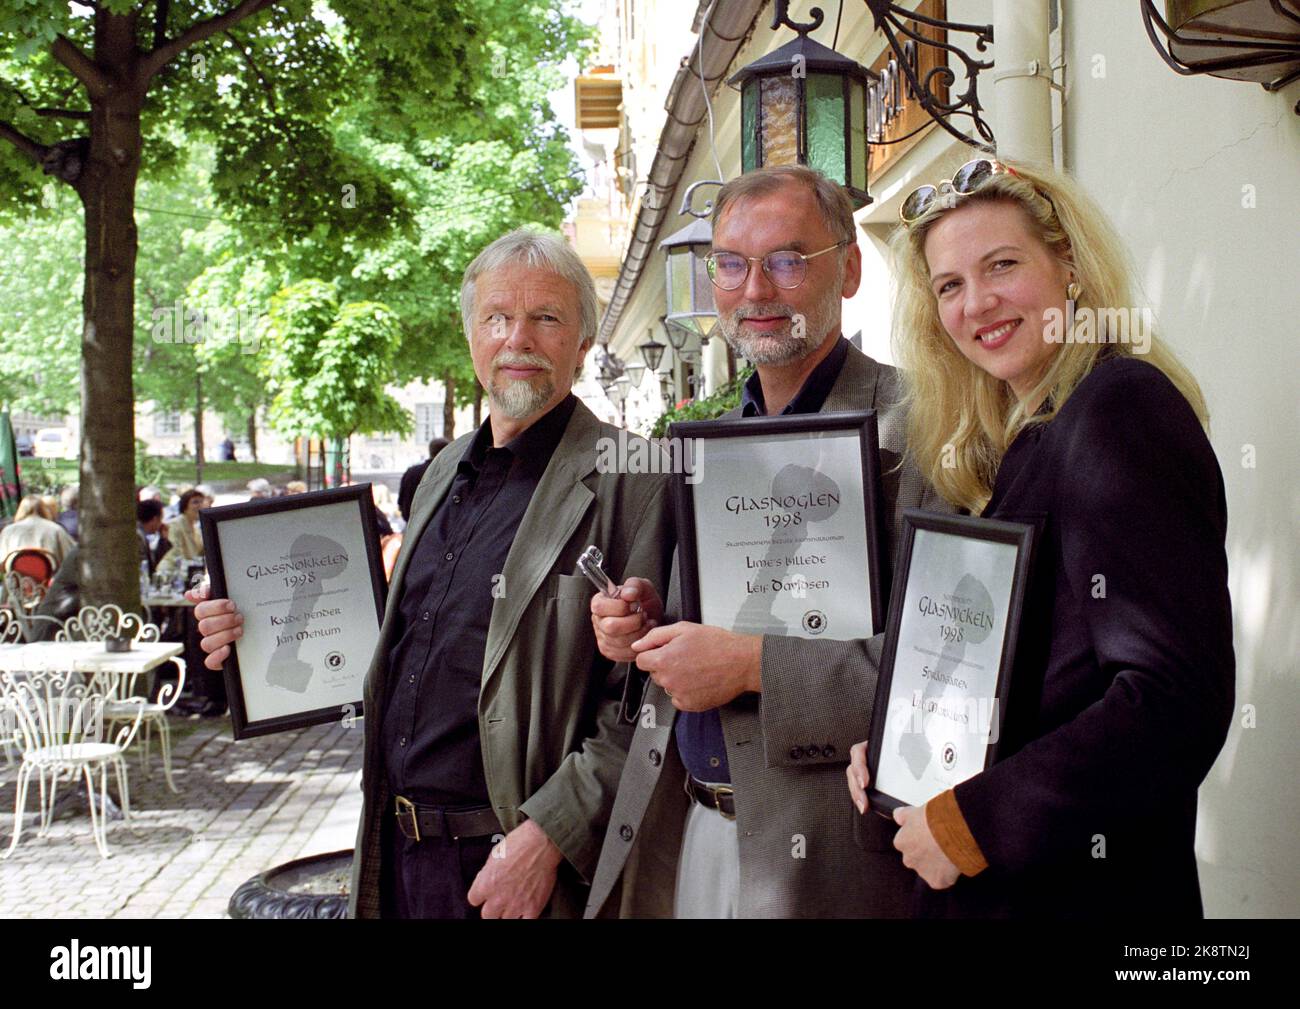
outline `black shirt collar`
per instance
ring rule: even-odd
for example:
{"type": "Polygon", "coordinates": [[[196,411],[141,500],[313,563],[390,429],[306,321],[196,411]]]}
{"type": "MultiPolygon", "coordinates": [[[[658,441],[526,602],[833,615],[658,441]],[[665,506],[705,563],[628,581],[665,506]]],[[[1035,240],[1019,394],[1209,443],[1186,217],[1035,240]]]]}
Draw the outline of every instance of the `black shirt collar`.
{"type": "Polygon", "coordinates": [[[494,446],[490,415],[480,426],[459,464],[461,471],[468,467],[476,471],[482,467],[490,451],[507,452],[523,464],[539,472],[545,469],[561,439],[577,404],[577,399],[571,391],[555,406],[516,437],[497,450],[494,446]]]}
{"type": "MultiPolygon", "coordinates": [[[[811,372],[798,392],[782,411],[782,415],[801,414],[814,414],[821,411],[830,392],[841,371],[849,351],[849,342],[841,333],[832,349],[811,372]]],[[[764,416],[767,412],[759,375],[756,370],[746,382],[742,393],[741,408],[743,417],[764,416]]]]}

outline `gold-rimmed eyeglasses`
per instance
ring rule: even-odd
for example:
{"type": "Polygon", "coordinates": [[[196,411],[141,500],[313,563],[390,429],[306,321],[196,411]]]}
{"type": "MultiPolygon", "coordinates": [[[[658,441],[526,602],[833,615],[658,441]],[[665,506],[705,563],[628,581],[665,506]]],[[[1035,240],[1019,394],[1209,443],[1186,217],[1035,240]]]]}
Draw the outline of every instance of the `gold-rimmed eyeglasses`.
{"type": "Polygon", "coordinates": [[[761,257],[746,257],[734,252],[712,252],[705,259],[707,272],[713,284],[721,290],[731,291],[741,287],[747,280],[752,263],[760,263],[765,274],[775,287],[788,290],[799,287],[806,277],[808,261],[850,244],[846,239],[812,254],[804,254],[791,250],[778,250],[761,257]]]}

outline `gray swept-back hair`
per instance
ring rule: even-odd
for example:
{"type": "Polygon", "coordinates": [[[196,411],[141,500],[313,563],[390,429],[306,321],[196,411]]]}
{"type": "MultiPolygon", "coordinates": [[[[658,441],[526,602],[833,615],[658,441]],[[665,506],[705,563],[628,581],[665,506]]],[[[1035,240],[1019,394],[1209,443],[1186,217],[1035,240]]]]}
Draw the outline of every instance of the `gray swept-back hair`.
{"type": "Polygon", "coordinates": [[[731,180],[723,186],[716,197],[712,214],[712,223],[715,230],[729,206],[748,199],[767,196],[779,191],[789,183],[803,185],[814,194],[824,224],[829,232],[843,241],[853,243],[856,239],[852,204],[844,187],[817,171],[800,165],[778,165],[755,169],[731,180]]]}
{"type": "Polygon", "coordinates": [[[560,237],[527,228],[518,228],[493,241],[468,265],[463,278],[460,298],[463,326],[467,340],[472,338],[475,286],[479,275],[506,266],[517,265],[548,270],[571,284],[577,296],[580,311],[579,328],[581,341],[588,345],[594,343],[598,327],[598,301],[593,281],[587,269],[573,248],[560,237]]]}

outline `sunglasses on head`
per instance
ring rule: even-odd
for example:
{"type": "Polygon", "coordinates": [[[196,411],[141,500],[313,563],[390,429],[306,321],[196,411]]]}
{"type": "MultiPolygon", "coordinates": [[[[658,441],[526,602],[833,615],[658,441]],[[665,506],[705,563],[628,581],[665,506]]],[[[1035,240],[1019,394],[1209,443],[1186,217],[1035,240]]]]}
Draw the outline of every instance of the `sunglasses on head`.
{"type": "Polygon", "coordinates": [[[912,191],[900,206],[900,218],[905,225],[909,226],[922,218],[937,202],[949,208],[955,206],[956,198],[972,194],[986,184],[988,180],[999,174],[1019,175],[1013,169],[993,159],[981,158],[967,162],[959,168],[952,178],[941,181],[938,186],[925,184],[912,191]]]}

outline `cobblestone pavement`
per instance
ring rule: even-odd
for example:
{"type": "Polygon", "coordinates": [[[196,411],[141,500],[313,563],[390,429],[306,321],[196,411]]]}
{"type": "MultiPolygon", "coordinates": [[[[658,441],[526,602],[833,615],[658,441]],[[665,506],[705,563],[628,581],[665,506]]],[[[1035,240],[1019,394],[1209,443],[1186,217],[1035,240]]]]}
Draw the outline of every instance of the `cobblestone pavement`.
{"type": "MultiPolygon", "coordinates": [[[[23,833],[15,851],[0,863],[0,918],[225,917],[228,899],[242,882],[262,871],[298,857],[352,848],[360,811],[361,723],[348,727],[335,723],[234,742],[228,718],[198,719],[172,718],[174,779],[180,795],[166,789],[156,744],[151,754],[151,777],[145,777],[135,748],[128,756],[131,821],[110,820],[106,837],[111,858],[101,859],[92,838],[84,786],[60,785],[62,813],[57,813],[47,837],[38,837],[36,782],[29,787],[23,833]]],[[[11,766],[0,759],[0,854],[7,850],[12,837],[17,757],[11,766]]],[[[110,771],[110,796],[117,793],[110,771]]]]}

